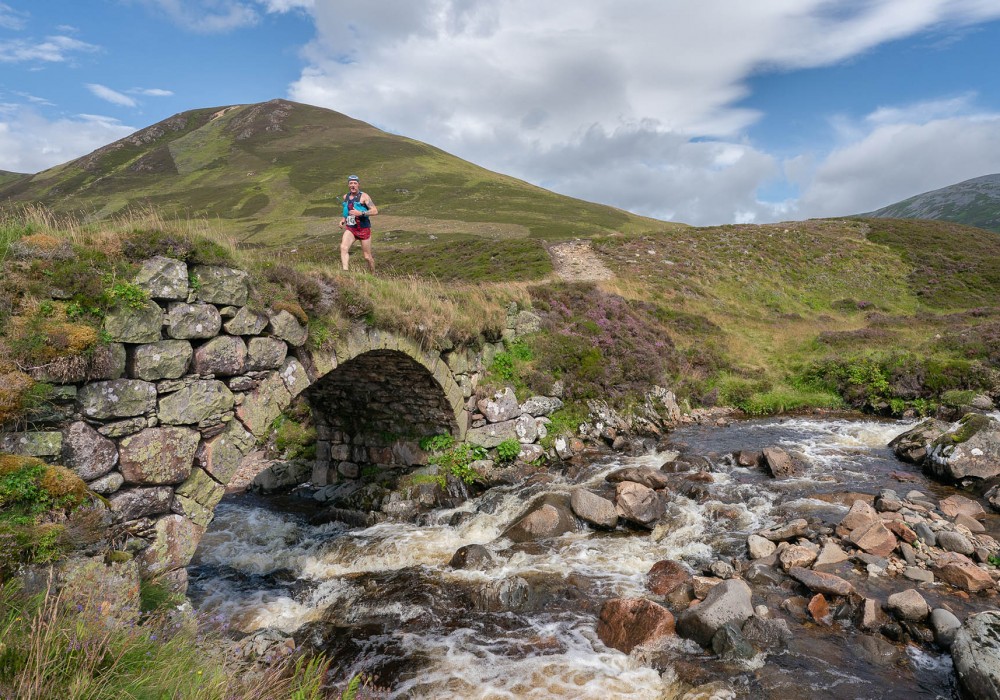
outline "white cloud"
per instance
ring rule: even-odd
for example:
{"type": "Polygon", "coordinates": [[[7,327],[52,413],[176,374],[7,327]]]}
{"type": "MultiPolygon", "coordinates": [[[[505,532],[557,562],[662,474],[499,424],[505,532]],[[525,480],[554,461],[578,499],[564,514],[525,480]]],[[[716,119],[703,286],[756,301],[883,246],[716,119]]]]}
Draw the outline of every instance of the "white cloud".
{"type": "MultiPolygon", "coordinates": [[[[309,64],[289,89],[289,98],[335,109],[392,131],[426,141],[470,160],[565,193],[693,223],[720,223],[738,218],[763,220],[787,214],[790,202],[762,203],[756,197],[762,183],[792,174],[807,188],[810,177],[836,172],[835,162],[815,164],[812,153],[786,164],[742,142],[741,134],[762,115],[739,106],[754,72],[825,66],[856,56],[880,44],[933,28],[958,27],[1000,17],[1000,3],[984,0],[875,0],[845,3],[832,0],[773,0],[764,4],[709,0],[696,3],[651,3],[646,0],[579,0],[571,5],[523,0],[381,0],[351,14],[341,3],[317,2],[310,8],[318,35],[302,52],[309,64]]],[[[864,123],[850,123],[854,140],[863,140],[884,124],[961,114],[973,97],[961,96],[951,102],[912,106],[907,113],[888,105],[864,123]]],[[[278,12],[299,3],[261,0],[278,12]]]]}
{"type": "Polygon", "coordinates": [[[162,14],[175,24],[187,30],[203,34],[223,33],[254,25],[259,21],[259,15],[250,3],[237,0],[133,0],[162,14]]]}
{"type": "Polygon", "coordinates": [[[86,85],[87,89],[93,94],[101,99],[116,105],[128,107],[134,107],[138,104],[136,100],[122,93],[103,85],[90,83],[86,85]]]}
{"type": "Polygon", "coordinates": [[[97,46],[65,36],[60,35],[47,37],[44,41],[14,40],[0,41],[0,62],[12,63],[34,61],[50,62],[54,63],[68,61],[72,53],[91,53],[100,50],[97,46]]]}
{"type": "Polygon", "coordinates": [[[158,88],[130,88],[127,92],[131,94],[136,94],[145,96],[162,97],[167,97],[175,95],[172,91],[158,88]]]}
{"type": "Polygon", "coordinates": [[[15,31],[24,29],[28,17],[28,13],[17,10],[4,3],[0,3],[0,28],[10,29],[15,31]]]}
{"type": "Polygon", "coordinates": [[[118,139],[122,138],[136,130],[132,127],[124,125],[113,118],[95,115],[80,115],[76,117],[48,120],[32,109],[21,106],[13,106],[8,110],[0,110],[0,168],[16,172],[33,173],[80,156],[118,139]]]}

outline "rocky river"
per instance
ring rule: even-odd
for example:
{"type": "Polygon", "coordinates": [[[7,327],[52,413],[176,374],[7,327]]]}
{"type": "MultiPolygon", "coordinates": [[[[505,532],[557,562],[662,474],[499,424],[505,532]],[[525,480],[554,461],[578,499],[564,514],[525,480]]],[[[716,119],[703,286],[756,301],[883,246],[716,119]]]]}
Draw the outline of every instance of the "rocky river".
{"type": "MultiPolygon", "coordinates": [[[[976,497],[928,479],[917,466],[899,461],[886,444],[917,423],[850,417],[802,417],[681,426],[656,451],[635,456],[596,449],[514,484],[496,486],[453,507],[435,509],[414,520],[354,528],[340,522],[309,524],[317,509],[307,491],[274,498],[244,494],[223,499],[189,569],[191,597],[199,611],[224,622],[234,637],[264,653],[287,640],[328,653],[338,683],[364,672],[393,698],[888,698],[958,698],[952,659],[926,612],[948,610],[960,621],[976,611],[999,608],[995,584],[986,592],[969,592],[935,577],[922,541],[892,553],[866,546],[857,523],[877,512],[902,544],[924,516],[933,527],[967,532],[939,514],[950,496],[976,497]],[[540,497],[563,503],[579,488],[613,499],[615,477],[624,467],[661,475],[660,513],[647,527],[624,523],[607,530],[577,521],[556,537],[516,538],[509,528],[540,497]],[[713,588],[731,582],[752,587],[752,618],[721,642],[673,634],[674,615],[680,629],[693,625],[683,610],[707,606],[713,588]],[[624,654],[599,623],[609,599],[646,599],[672,611],[669,632],[624,654]],[[775,479],[760,462],[760,452],[773,447],[793,456],[798,469],[775,479]],[[802,570],[826,572],[851,587],[849,595],[803,579],[802,570]],[[902,599],[889,597],[913,588],[928,608],[914,617],[902,599]],[[668,582],[649,575],[655,564],[668,582]]],[[[1000,517],[988,508],[975,515],[975,533],[1000,539],[1000,517]]]]}

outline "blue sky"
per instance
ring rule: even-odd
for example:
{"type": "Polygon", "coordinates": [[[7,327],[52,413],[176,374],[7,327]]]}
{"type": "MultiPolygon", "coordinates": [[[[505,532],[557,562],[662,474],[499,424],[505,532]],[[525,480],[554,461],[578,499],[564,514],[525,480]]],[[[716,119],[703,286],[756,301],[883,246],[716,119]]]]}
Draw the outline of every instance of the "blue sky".
{"type": "Polygon", "coordinates": [[[469,160],[561,192],[663,218],[698,224],[783,220],[864,212],[912,195],[1000,169],[1000,0],[773,0],[748,4],[725,0],[552,0],[546,4],[522,0],[89,0],[0,0],[0,169],[32,173],[72,159],[182,110],[285,98],[338,110],[392,132],[426,141],[469,160]]]}

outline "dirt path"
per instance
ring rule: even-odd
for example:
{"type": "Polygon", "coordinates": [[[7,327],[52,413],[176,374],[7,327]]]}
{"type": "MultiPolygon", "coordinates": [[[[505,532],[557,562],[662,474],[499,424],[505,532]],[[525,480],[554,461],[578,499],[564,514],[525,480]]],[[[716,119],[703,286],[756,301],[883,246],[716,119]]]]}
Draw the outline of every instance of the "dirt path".
{"type": "Polygon", "coordinates": [[[589,241],[572,241],[551,246],[549,252],[553,260],[555,274],[560,278],[569,281],[592,281],[609,279],[614,276],[611,270],[605,266],[591,247],[589,241]]]}

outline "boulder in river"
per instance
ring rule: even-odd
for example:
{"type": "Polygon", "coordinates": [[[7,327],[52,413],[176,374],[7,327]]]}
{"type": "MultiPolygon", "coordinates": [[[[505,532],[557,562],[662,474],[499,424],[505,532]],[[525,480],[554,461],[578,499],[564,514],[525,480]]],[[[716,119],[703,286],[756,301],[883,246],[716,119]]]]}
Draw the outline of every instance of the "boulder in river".
{"type": "Polygon", "coordinates": [[[1000,475],[1000,421],[985,415],[970,413],[963,417],[954,430],[940,436],[931,443],[923,467],[926,472],[939,479],[949,482],[955,482],[968,478],[987,479],[1000,475]]]}
{"type": "Polygon", "coordinates": [[[646,528],[652,529],[653,525],[665,513],[665,506],[662,499],[654,490],[632,481],[624,481],[617,484],[615,501],[617,514],[626,520],[646,528]]]}
{"type": "Polygon", "coordinates": [[[730,622],[742,623],[754,614],[751,589],[746,583],[738,579],[730,579],[721,582],[711,588],[701,603],[681,614],[677,621],[677,631],[682,636],[696,641],[703,646],[708,646],[716,632],[724,625],[730,622]]]}
{"type": "Polygon", "coordinates": [[[887,444],[899,460],[920,465],[926,457],[929,444],[948,431],[951,425],[943,421],[931,418],[924,421],[907,431],[895,437],[887,444]]]}
{"type": "Polygon", "coordinates": [[[954,552],[945,552],[937,557],[934,562],[934,571],[938,578],[958,588],[971,592],[977,592],[995,587],[995,583],[989,574],[964,555],[954,552]]]}
{"type": "Polygon", "coordinates": [[[802,467],[795,458],[786,451],[777,447],[768,447],[763,450],[763,463],[765,468],[771,475],[774,479],[782,479],[797,476],[801,473],[802,467]]]}
{"type": "Polygon", "coordinates": [[[651,489],[662,489],[667,487],[669,483],[668,474],[650,467],[640,466],[635,467],[628,467],[616,470],[606,476],[605,480],[610,483],[619,483],[627,481],[638,483],[651,489]]]}
{"type": "Polygon", "coordinates": [[[628,654],[637,646],[649,643],[674,634],[674,617],[667,609],[651,601],[640,598],[617,598],[606,601],[601,609],[597,629],[598,636],[606,645],[628,654]]]}
{"type": "Polygon", "coordinates": [[[617,526],[618,518],[614,503],[582,487],[573,490],[570,501],[573,512],[581,519],[599,528],[613,529],[617,526]]]}
{"type": "Polygon", "coordinates": [[[673,560],[661,560],[653,565],[647,575],[646,584],[648,589],[655,594],[661,596],[667,596],[680,587],[690,583],[692,575],[685,565],[673,560]]]}
{"type": "Polygon", "coordinates": [[[536,500],[501,536],[518,543],[550,538],[578,530],[578,524],[573,514],[567,497],[555,494],[549,494],[536,500]]]}
{"type": "Polygon", "coordinates": [[[981,700],[1000,700],[1000,611],[993,610],[970,616],[956,634],[951,649],[955,669],[960,685],[970,698],[981,700]]]}

